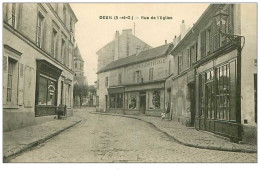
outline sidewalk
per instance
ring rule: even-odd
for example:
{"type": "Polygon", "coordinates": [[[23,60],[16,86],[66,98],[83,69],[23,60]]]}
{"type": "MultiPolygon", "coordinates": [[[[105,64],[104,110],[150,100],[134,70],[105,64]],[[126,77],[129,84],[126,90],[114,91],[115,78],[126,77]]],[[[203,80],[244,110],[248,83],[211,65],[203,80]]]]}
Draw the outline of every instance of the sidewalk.
{"type": "Polygon", "coordinates": [[[77,117],[68,117],[68,118],[57,120],[50,121],[45,123],[27,127],[3,133],[3,155],[4,159],[22,152],[36,145],[45,141],[50,138],[71,127],[81,122],[81,119],[77,117]]]}
{"type": "Polygon", "coordinates": [[[132,118],[144,121],[151,124],[181,144],[188,146],[200,148],[205,149],[217,150],[226,151],[238,152],[255,153],[257,152],[257,145],[239,144],[231,142],[230,142],[228,138],[225,138],[221,136],[216,135],[213,133],[208,132],[204,131],[198,131],[194,128],[190,127],[186,127],[186,126],[177,121],[171,120],[166,120],[162,121],[161,117],[143,116],[125,115],[105,113],[91,112],[95,114],[100,114],[118,116],[132,118]]]}

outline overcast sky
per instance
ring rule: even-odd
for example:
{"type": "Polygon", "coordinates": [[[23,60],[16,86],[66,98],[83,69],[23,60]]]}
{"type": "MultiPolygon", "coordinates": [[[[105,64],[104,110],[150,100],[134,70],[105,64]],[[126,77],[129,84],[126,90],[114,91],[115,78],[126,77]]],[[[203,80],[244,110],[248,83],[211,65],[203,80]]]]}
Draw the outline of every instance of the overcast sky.
{"type": "Polygon", "coordinates": [[[135,24],[135,36],[136,36],[151,46],[156,47],[162,45],[167,40],[169,44],[173,39],[175,35],[179,36],[181,20],[185,20],[186,27],[192,27],[192,26],[208,6],[210,4],[198,3],[131,3],[70,3],[70,4],[78,19],[76,26],[76,40],[83,59],[85,60],[84,69],[85,74],[90,85],[96,81],[97,63],[97,57],[96,52],[106,44],[113,40],[116,31],[118,30],[121,34],[123,29],[134,29],[134,22],[135,24]],[[100,19],[100,16],[118,16],[133,16],[134,20],[122,19],[115,20],[113,19],[105,19],[107,20],[100,19]],[[157,17],[158,16],[163,16],[172,17],[172,19],[165,20],[153,19],[142,19],[142,16],[151,18],[151,16],[157,17]]]}

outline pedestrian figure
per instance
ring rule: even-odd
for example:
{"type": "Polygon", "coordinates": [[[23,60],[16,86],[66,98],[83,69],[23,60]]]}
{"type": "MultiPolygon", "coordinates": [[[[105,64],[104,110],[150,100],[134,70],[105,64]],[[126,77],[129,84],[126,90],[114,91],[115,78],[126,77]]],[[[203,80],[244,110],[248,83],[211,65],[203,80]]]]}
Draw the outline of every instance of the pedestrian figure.
{"type": "Polygon", "coordinates": [[[165,117],[168,118],[169,117],[170,109],[170,105],[167,101],[166,103],[165,110],[165,117]]]}

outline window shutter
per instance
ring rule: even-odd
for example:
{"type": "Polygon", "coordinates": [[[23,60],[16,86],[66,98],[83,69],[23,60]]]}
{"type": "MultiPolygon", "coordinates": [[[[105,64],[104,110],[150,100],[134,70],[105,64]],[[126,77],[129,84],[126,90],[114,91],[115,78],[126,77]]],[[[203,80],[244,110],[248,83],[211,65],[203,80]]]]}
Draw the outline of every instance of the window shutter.
{"type": "Polygon", "coordinates": [[[3,74],[3,104],[6,104],[7,102],[7,95],[6,97],[7,93],[7,56],[3,56],[3,71],[4,69],[3,74]]]}
{"type": "Polygon", "coordinates": [[[24,87],[24,77],[23,79],[24,71],[24,65],[21,63],[19,63],[19,78],[18,93],[18,105],[23,105],[24,87]]]}
{"type": "Polygon", "coordinates": [[[3,56],[3,69],[6,73],[7,69],[7,56],[3,56]]]}

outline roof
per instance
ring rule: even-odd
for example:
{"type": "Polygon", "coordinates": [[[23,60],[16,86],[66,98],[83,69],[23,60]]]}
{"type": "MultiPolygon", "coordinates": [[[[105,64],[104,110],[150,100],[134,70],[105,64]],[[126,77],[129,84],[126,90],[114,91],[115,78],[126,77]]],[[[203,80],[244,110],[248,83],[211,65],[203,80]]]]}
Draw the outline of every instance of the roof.
{"type": "Polygon", "coordinates": [[[172,48],[173,45],[170,43],[171,44],[166,44],[158,47],[147,50],[140,52],[137,56],[136,54],[123,58],[117,60],[112,62],[102,69],[97,72],[98,73],[104,72],[109,70],[125,66],[138,63],[155,58],[159,57],[164,56],[169,52],[168,50],[172,48]]]}
{"type": "Polygon", "coordinates": [[[77,45],[76,46],[74,50],[74,55],[75,59],[76,59],[80,60],[85,61],[83,60],[77,45]]]}
{"type": "Polygon", "coordinates": [[[199,32],[200,31],[196,31],[199,30],[206,25],[203,24],[208,21],[212,18],[212,14],[216,14],[215,13],[221,5],[222,4],[210,4],[208,7],[199,18],[195,24],[193,26],[186,34],[182,39],[175,47],[171,52],[172,53],[176,51],[184,45],[185,47],[185,43],[189,43],[190,41],[190,37],[196,37],[199,32]],[[194,33],[195,32],[197,33],[194,33]]]}

